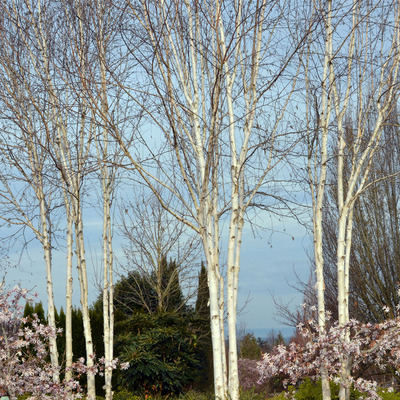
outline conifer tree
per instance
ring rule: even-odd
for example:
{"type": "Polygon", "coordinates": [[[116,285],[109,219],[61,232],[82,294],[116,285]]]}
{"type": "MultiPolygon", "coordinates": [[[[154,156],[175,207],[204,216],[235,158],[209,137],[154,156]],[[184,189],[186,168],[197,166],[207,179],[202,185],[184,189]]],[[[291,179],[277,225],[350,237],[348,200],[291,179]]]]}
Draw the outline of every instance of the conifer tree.
{"type": "Polygon", "coordinates": [[[196,313],[200,316],[205,317],[209,317],[210,313],[209,306],[209,292],[207,280],[207,271],[204,262],[202,262],[198,280],[198,290],[196,303],[195,308],[196,313]]]}
{"type": "Polygon", "coordinates": [[[202,357],[203,365],[205,365],[205,371],[203,383],[205,389],[211,387],[214,378],[213,373],[213,358],[211,334],[210,323],[209,290],[207,278],[207,270],[204,262],[202,260],[198,281],[198,287],[197,298],[195,306],[195,313],[199,320],[199,342],[202,347],[202,357]]]}

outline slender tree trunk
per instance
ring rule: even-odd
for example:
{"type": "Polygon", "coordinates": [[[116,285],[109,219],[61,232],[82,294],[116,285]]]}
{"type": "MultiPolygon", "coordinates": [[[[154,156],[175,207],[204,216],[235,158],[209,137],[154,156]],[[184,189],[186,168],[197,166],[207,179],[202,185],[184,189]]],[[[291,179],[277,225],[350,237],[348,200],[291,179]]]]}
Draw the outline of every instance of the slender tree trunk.
{"type": "MultiPolygon", "coordinates": [[[[323,206],[327,173],[328,153],[328,142],[329,126],[332,107],[331,96],[329,95],[330,87],[330,83],[333,78],[329,66],[332,60],[332,33],[331,12],[332,2],[329,0],[325,21],[325,32],[326,30],[324,65],[322,77],[322,91],[321,102],[320,119],[317,123],[317,128],[320,132],[320,160],[319,173],[312,171],[311,162],[313,155],[313,149],[309,148],[309,162],[308,166],[313,204],[313,218],[314,252],[317,294],[318,304],[318,322],[319,334],[324,335],[326,328],[325,289],[323,270],[324,269],[323,248],[323,230],[322,226],[323,216],[323,206]]],[[[327,368],[322,366],[321,371],[321,379],[323,400],[331,400],[331,395],[327,368]]],[[[308,74],[307,76],[307,88],[309,88],[308,74]]]]}
{"type": "Polygon", "coordinates": [[[103,234],[103,317],[104,346],[105,352],[105,382],[106,400],[112,400],[112,368],[111,364],[113,357],[113,324],[114,320],[113,303],[113,294],[112,263],[111,232],[110,213],[108,201],[104,198],[103,234]]]}
{"type": "MultiPolygon", "coordinates": [[[[42,230],[42,243],[44,252],[44,256],[46,268],[48,311],[47,315],[48,321],[48,325],[56,332],[57,330],[55,320],[55,311],[53,291],[52,272],[52,266],[51,247],[48,228],[46,207],[43,192],[39,196],[39,201],[42,230]]],[[[57,344],[55,335],[49,338],[50,348],[50,356],[52,367],[55,369],[53,373],[53,379],[55,383],[59,383],[59,373],[58,368],[59,368],[57,344]]]]}
{"type": "Polygon", "coordinates": [[[219,259],[218,252],[215,252],[215,247],[213,233],[213,222],[208,214],[207,229],[203,228],[202,236],[207,262],[208,274],[207,272],[210,298],[210,312],[211,330],[213,354],[214,382],[214,390],[216,398],[222,399],[226,399],[227,388],[226,384],[227,379],[226,364],[225,341],[223,318],[224,308],[224,301],[223,284],[222,287],[222,298],[221,295],[221,283],[222,279],[219,272],[219,259]]]}
{"type": "Polygon", "coordinates": [[[236,180],[233,185],[234,186],[232,198],[232,206],[231,219],[229,229],[229,235],[227,261],[227,267],[228,271],[227,276],[228,283],[227,288],[227,304],[228,320],[229,342],[229,395],[231,399],[237,400],[239,397],[238,362],[237,355],[237,343],[236,328],[237,320],[236,316],[237,312],[236,308],[237,300],[237,278],[239,271],[239,266],[236,262],[235,258],[237,237],[238,233],[237,229],[238,215],[238,184],[236,180]]]}
{"type": "MultiPolygon", "coordinates": [[[[346,253],[346,239],[347,217],[348,214],[347,207],[343,207],[339,217],[338,230],[337,264],[337,274],[338,296],[338,321],[340,326],[344,326],[348,321],[348,297],[346,291],[345,263],[346,253]]],[[[347,400],[348,392],[350,390],[349,383],[349,374],[350,376],[348,357],[346,354],[342,354],[340,376],[340,387],[339,396],[340,400],[347,400]]],[[[345,342],[349,340],[348,332],[344,332],[342,339],[345,342]]]]}
{"type": "Polygon", "coordinates": [[[94,400],[96,396],[95,391],[95,375],[92,369],[94,365],[94,354],[92,337],[88,301],[88,285],[85,252],[83,232],[83,225],[79,201],[79,197],[76,202],[76,207],[78,208],[75,223],[75,231],[78,266],[78,275],[80,284],[81,300],[81,305],[83,321],[86,352],[86,358],[87,356],[86,364],[89,370],[87,374],[87,396],[89,400],[94,400]]]}
{"type": "Polygon", "coordinates": [[[114,324],[113,283],[113,256],[112,239],[111,210],[113,183],[113,178],[110,173],[110,167],[108,164],[108,159],[109,153],[108,149],[109,137],[108,131],[109,119],[109,107],[107,95],[108,84],[106,70],[106,58],[107,44],[105,41],[104,31],[105,5],[102,0],[98,0],[97,5],[97,38],[101,80],[100,91],[100,114],[102,125],[102,132],[101,147],[98,139],[96,142],[99,164],[101,172],[103,203],[103,323],[105,358],[105,387],[106,400],[112,400],[112,372],[114,324]]]}
{"type": "Polygon", "coordinates": [[[108,138],[106,128],[103,132],[103,158],[100,165],[101,170],[103,194],[103,327],[104,337],[103,337],[105,353],[105,382],[106,400],[112,400],[112,374],[113,346],[114,324],[113,286],[113,260],[112,237],[111,214],[111,193],[112,179],[109,175],[106,157],[108,153],[107,148],[107,144],[108,138]]]}
{"type": "Polygon", "coordinates": [[[66,367],[65,379],[68,381],[72,379],[72,366],[73,360],[72,321],[72,303],[73,283],[72,270],[73,248],[73,220],[69,206],[68,199],[64,196],[66,204],[67,230],[67,270],[66,293],[66,312],[65,310],[66,318],[65,336],[66,344],[66,363],[65,367],[66,367]]]}

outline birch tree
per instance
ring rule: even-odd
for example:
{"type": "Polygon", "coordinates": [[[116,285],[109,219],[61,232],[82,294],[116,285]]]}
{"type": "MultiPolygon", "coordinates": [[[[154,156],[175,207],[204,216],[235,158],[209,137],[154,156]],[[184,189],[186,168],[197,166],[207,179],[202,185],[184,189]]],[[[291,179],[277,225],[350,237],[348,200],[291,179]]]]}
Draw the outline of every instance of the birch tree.
{"type": "Polygon", "coordinates": [[[289,10],[286,3],[261,1],[252,2],[236,1],[170,1],[134,3],[127,1],[125,29],[122,33],[136,74],[145,78],[135,85],[133,77],[130,87],[125,86],[126,94],[142,106],[157,133],[143,135],[143,145],[139,154],[133,154],[119,133],[113,132],[136,170],[161,203],[172,215],[192,228],[201,238],[207,263],[214,362],[214,387],[216,397],[238,399],[238,386],[236,318],[240,255],[245,214],[268,179],[273,180],[272,171],[293,144],[282,122],[295,85],[298,69],[292,63],[294,54],[298,51],[309,26],[305,27],[293,44],[289,38],[281,39],[284,32],[283,17],[289,10]],[[160,184],[181,203],[179,209],[167,204],[156,189],[160,184]],[[226,360],[224,315],[226,309],[229,336],[228,367],[226,360]],[[222,251],[224,245],[226,253],[226,282],[224,278],[222,251]],[[292,77],[288,80],[283,74],[291,69],[292,77]],[[155,153],[153,143],[161,143],[159,151],[155,153]],[[223,229],[221,221],[226,221],[227,231],[223,229]]]}
{"type": "MultiPolygon", "coordinates": [[[[354,208],[357,199],[369,184],[368,178],[374,156],[381,143],[380,139],[383,128],[398,98],[399,38],[399,15],[400,9],[398,1],[379,1],[371,4],[357,0],[335,4],[330,0],[318,3],[318,11],[324,20],[326,42],[325,55],[328,59],[324,69],[328,77],[327,94],[336,118],[332,123],[334,155],[337,159],[337,169],[336,173],[338,209],[337,232],[337,252],[336,256],[338,299],[338,325],[343,326],[349,322],[349,274],[354,208]],[[351,120],[353,128],[350,135],[346,134],[346,119],[351,120]],[[346,176],[344,169],[346,163],[350,169],[346,176]],[[372,126],[366,121],[373,121],[372,126]]],[[[340,400],[349,399],[350,393],[350,358],[343,353],[340,376],[340,400]]],[[[326,109],[322,103],[321,124],[326,120],[326,109]]],[[[325,147],[321,147],[321,161],[323,165],[325,147]]],[[[349,331],[344,330],[345,340],[350,341],[349,331]]],[[[320,302],[323,294],[319,288],[318,294],[320,302]]],[[[317,277],[319,286],[322,278],[317,277]]]]}
{"type": "MultiPolygon", "coordinates": [[[[92,118],[96,123],[96,132],[94,140],[100,174],[103,209],[103,228],[102,239],[103,261],[103,318],[105,373],[105,384],[106,400],[112,399],[112,383],[114,336],[114,265],[112,212],[118,168],[121,164],[123,155],[109,133],[109,125],[122,130],[123,124],[118,122],[121,113],[120,108],[121,89],[117,86],[111,87],[111,74],[117,72],[113,63],[115,56],[114,52],[118,32],[117,28],[120,17],[120,12],[116,12],[116,8],[109,8],[107,1],[98,0],[85,9],[89,16],[89,24],[85,27],[89,35],[91,31],[88,26],[92,26],[94,47],[93,52],[93,62],[88,65],[87,77],[82,80],[82,87],[86,89],[85,94],[89,100],[88,104],[92,118]]],[[[122,70],[118,70],[119,76],[122,70]]]]}
{"type": "MultiPolygon", "coordinates": [[[[31,63],[34,75],[22,70],[21,74],[32,86],[39,82],[42,91],[43,103],[35,107],[39,120],[44,123],[43,137],[37,140],[35,147],[44,151],[59,175],[56,186],[61,190],[67,214],[67,320],[67,367],[72,363],[71,308],[72,282],[71,274],[72,262],[72,226],[74,231],[81,296],[81,302],[85,335],[88,372],[88,398],[95,398],[94,373],[91,368],[94,364],[94,355],[90,324],[88,302],[88,287],[83,228],[83,185],[85,176],[90,172],[89,158],[94,130],[94,125],[87,112],[87,100],[84,96],[81,83],[85,76],[85,68],[88,64],[87,33],[84,29],[85,18],[83,6],[77,2],[55,6],[49,1],[39,1],[33,4],[28,0],[22,0],[11,4],[27,57],[31,63]],[[76,78],[83,77],[81,81],[76,78]]],[[[37,94],[32,91],[28,95],[28,99],[35,104],[37,94]]]]}
{"type": "MultiPolygon", "coordinates": [[[[48,94],[45,89],[45,79],[36,63],[37,59],[45,59],[49,55],[44,51],[42,39],[35,28],[38,24],[45,25],[55,21],[41,15],[40,8],[33,8],[29,2],[13,2],[0,3],[0,9],[3,16],[1,34],[2,47],[0,57],[0,79],[2,87],[0,95],[1,107],[1,116],[3,123],[0,153],[2,157],[1,196],[4,207],[2,217],[19,227],[26,227],[31,230],[42,245],[46,271],[48,310],[48,324],[56,331],[52,273],[52,252],[54,235],[52,221],[50,217],[58,199],[57,190],[53,183],[54,176],[47,150],[49,144],[47,134],[49,127],[48,120],[51,114],[48,94]],[[39,47],[34,47],[32,43],[37,43],[39,47]],[[36,215],[40,216],[36,222],[36,215]]],[[[58,367],[58,355],[55,337],[50,337],[50,351],[51,361],[54,368],[53,377],[55,383],[59,382],[58,367]]]]}
{"type": "MultiPolygon", "coordinates": [[[[333,58],[332,49],[331,5],[329,1],[325,25],[325,52],[323,60],[323,69],[318,94],[313,91],[316,82],[311,76],[310,65],[312,54],[311,50],[315,39],[314,35],[310,35],[308,39],[308,56],[305,63],[306,105],[306,121],[308,153],[308,162],[307,166],[312,200],[314,256],[318,309],[318,327],[320,335],[324,335],[326,328],[325,293],[324,274],[323,243],[323,209],[328,160],[328,143],[329,129],[332,107],[332,97],[330,91],[330,84],[333,77],[329,68],[333,58]],[[314,112],[318,115],[316,119],[314,112]]],[[[330,400],[331,396],[327,366],[321,368],[322,395],[324,400],[330,400]]]]}
{"type": "MultiPolygon", "coordinates": [[[[87,27],[89,23],[87,10],[79,0],[64,5],[59,10],[63,25],[62,33],[66,39],[59,51],[62,56],[62,68],[56,69],[59,75],[47,73],[48,81],[48,89],[52,97],[54,129],[50,133],[52,147],[50,151],[52,152],[56,166],[60,173],[66,211],[70,213],[67,220],[68,228],[73,230],[75,241],[75,251],[80,291],[80,300],[83,319],[86,353],[86,363],[88,367],[87,380],[87,396],[91,399],[95,399],[94,361],[94,352],[91,329],[88,301],[88,295],[89,287],[87,273],[86,250],[84,235],[83,204],[85,183],[87,175],[97,169],[96,163],[91,163],[92,142],[97,128],[92,118],[83,85],[91,80],[87,77],[91,42],[88,33],[87,27]],[[64,91],[60,93],[57,83],[63,82],[64,91]]],[[[72,243],[71,232],[68,238],[68,244],[72,243]]],[[[72,312],[67,301],[67,312],[72,312]]],[[[71,247],[67,247],[70,255],[71,247]]],[[[72,286],[68,286],[68,290],[72,290],[72,286]]],[[[72,357],[72,348],[70,355],[72,357]]]]}

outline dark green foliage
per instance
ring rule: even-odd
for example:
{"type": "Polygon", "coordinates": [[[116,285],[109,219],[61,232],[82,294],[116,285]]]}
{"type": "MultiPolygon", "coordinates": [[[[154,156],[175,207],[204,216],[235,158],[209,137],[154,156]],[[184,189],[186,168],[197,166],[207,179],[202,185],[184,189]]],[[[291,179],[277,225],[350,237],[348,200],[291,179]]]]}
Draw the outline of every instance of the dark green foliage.
{"type": "Polygon", "coordinates": [[[262,355],[260,346],[259,345],[257,341],[257,340],[252,333],[248,333],[240,340],[239,345],[239,358],[244,358],[252,360],[261,360],[262,355]]]}
{"type": "Polygon", "coordinates": [[[104,332],[103,319],[103,304],[98,302],[97,302],[90,308],[89,313],[91,325],[93,346],[96,357],[101,358],[104,354],[104,345],[103,336],[104,332]]]}
{"type": "Polygon", "coordinates": [[[25,306],[23,316],[24,318],[29,317],[33,315],[34,311],[33,305],[29,302],[27,302],[25,306]]]}
{"type": "Polygon", "coordinates": [[[154,291],[148,281],[137,272],[132,270],[127,276],[120,279],[118,283],[116,283],[114,290],[114,300],[115,308],[123,313],[128,319],[133,313],[144,311],[145,307],[144,307],[142,298],[145,298],[151,309],[156,308],[156,296],[154,291]]]}
{"type": "Polygon", "coordinates": [[[187,307],[182,307],[184,300],[179,280],[179,276],[178,267],[175,260],[170,260],[168,263],[166,257],[163,257],[161,262],[162,278],[162,291],[165,297],[163,303],[164,303],[162,309],[159,304],[158,310],[163,311],[172,312],[184,309],[187,311],[187,307]]]}
{"type": "Polygon", "coordinates": [[[195,323],[187,318],[183,318],[174,313],[161,313],[153,315],[138,313],[124,323],[125,334],[121,335],[116,342],[116,351],[121,361],[130,363],[130,369],[119,372],[119,385],[136,393],[163,394],[163,395],[180,393],[187,386],[194,383],[198,379],[201,365],[198,348],[198,338],[195,327],[195,323]]]}
{"type": "Polygon", "coordinates": [[[125,389],[122,389],[113,394],[113,400],[141,400],[141,397],[137,396],[125,389]]]}
{"type": "MultiPolygon", "coordinates": [[[[103,318],[103,303],[98,301],[90,308],[89,312],[91,325],[93,347],[96,358],[98,359],[104,356],[104,342],[103,337],[104,333],[103,318]]],[[[96,394],[105,395],[103,387],[105,385],[104,376],[97,375],[95,378],[96,394]]]]}
{"type": "MultiPolygon", "coordinates": [[[[86,358],[86,352],[84,334],[83,322],[82,313],[80,309],[74,308],[72,310],[72,331],[73,353],[73,359],[76,360],[82,357],[86,358]]],[[[56,327],[62,329],[62,333],[57,334],[57,343],[61,364],[65,359],[65,339],[66,317],[64,310],[61,308],[59,313],[55,310],[56,327]]],[[[102,332],[99,333],[102,335],[102,332]]]]}
{"type": "Polygon", "coordinates": [[[196,313],[200,316],[204,317],[209,318],[210,314],[209,301],[209,291],[208,284],[207,271],[203,261],[202,263],[198,281],[198,287],[197,298],[195,308],[196,313]]]}
{"type": "Polygon", "coordinates": [[[213,359],[212,344],[210,322],[209,293],[207,270],[204,262],[202,262],[198,282],[198,289],[195,309],[195,313],[199,322],[199,346],[201,349],[200,355],[203,367],[202,376],[203,374],[201,389],[206,390],[211,388],[213,384],[213,359]]]}
{"type": "MultiPolygon", "coordinates": [[[[194,383],[197,376],[201,373],[206,376],[205,370],[207,361],[204,344],[209,342],[205,338],[209,332],[209,315],[206,320],[195,317],[193,312],[184,302],[184,298],[180,286],[178,268],[174,261],[168,261],[164,256],[158,268],[162,275],[157,277],[155,272],[149,276],[142,276],[137,272],[133,271],[116,283],[114,295],[115,311],[114,315],[115,325],[115,357],[131,362],[131,367],[128,372],[116,371],[113,375],[120,386],[142,394],[146,391],[153,393],[179,393],[185,385],[194,383]],[[133,360],[131,355],[138,353],[133,360]]],[[[93,342],[98,356],[102,355],[103,344],[101,336],[98,343],[94,333],[103,332],[102,322],[103,314],[101,294],[91,309],[91,318],[93,333],[93,342]]]]}
{"type": "Polygon", "coordinates": [[[57,347],[60,359],[60,364],[63,365],[65,361],[65,346],[66,348],[65,339],[65,335],[66,317],[63,308],[61,308],[59,314],[56,309],[55,317],[56,323],[56,327],[62,329],[62,333],[57,334],[57,347]]]}
{"type": "Polygon", "coordinates": [[[24,309],[24,315],[22,316],[31,318],[35,313],[39,319],[43,324],[47,324],[47,319],[46,319],[44,310],[42,302],[38,302],[33,305],[31,303],[27,302],[24,309]]]}
{"type": "Polygon", "coordinates": [[[73,308],[72,313],[72,330],[73,352],[73,359],[76,360],[83,356],[86,360],[86,351],[84,333],[83,320],[82,311],[79,309],[73,308]]]}

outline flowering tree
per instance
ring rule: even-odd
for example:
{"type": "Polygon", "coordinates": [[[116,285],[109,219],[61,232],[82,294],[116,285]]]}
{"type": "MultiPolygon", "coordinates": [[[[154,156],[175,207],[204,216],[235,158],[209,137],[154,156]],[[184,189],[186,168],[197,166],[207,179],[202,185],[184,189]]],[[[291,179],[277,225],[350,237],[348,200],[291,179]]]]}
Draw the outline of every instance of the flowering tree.
{"type": "MultiPolygon", "coordinates": [[[[52,378],[55,372],[59,374],[59,368],[48,362],[50,338],[56,338],[56,332],[51,327],[43,325],[36,315],[31,319],[21,317],[23,309],[20,304],[29,301],[28,292],[18,286],[11,290],[5,290],[4,280],[0,285],[0,389],[12,399],[16,399],[18,395],[30,394],[30,399],[71,399],[80,398],[82,391],[78,382],[72,378],[61,382],[54,382],[52,378]]],[[[81,359],[73,365],[74,372],[77,377],[88,372],[88,368],[84,364],[85,359],[81,359]]],[[[114,360],[108,365],[104,360],[100,360],[100,364],[106,364],[105,367],[115,369],[118,360],[114,360]]],[[[91,368],[93,375],[105,368],[98,364],[91,368]]]]}
{"type": "Polygon", "coordinates": [[[56,367],[48,362],[49,340],[55,337],[56,333],[51,327],[41,324],[37,316],[30,320],[22,317],[22,306],[18,303],[22,300],[29,301],[27,291],[17,286],[12,290],[5,290],[3,281],[0,287],[0,362],[2,366],[0,370],[0,388],[13,399],[22,394],[30,393],[33,398],[44,398],[48,397],[57,398],[73,398],[80,394],[80,388],[78,382],[71,380],[62,384],[53,382],[52,377],[56,367]]]}
{"type": "MultiPolygon", "coordinates": [[[[336,322],[321,335],[316,321],[309,321],[308,326],[298,325],[299,334],[304,338],[305,345],[292,342],[288,347],[282,345],[277,347],[275,354],[264,354],[264,359],[259,364],[259,370],[262,381],[279,373],[287,375],[285,386],[289,383],[294,384],[306,376],[316,379],[320,377],[321,370],[327,371],[328,379],[335,382],[340,382],[341,364],[345,353],[351,361],[350,368],[353,376],[364,367],[370,365],[374,365],[384,371],[388,366],[397,369],[400,362],[400,316],[395,319],[390,319],[378,324],[364,324],[352,319],[347,324],[343,325],[336,322]],[[345,337],[344,332],[351,332],[350,341],[345,337]]],[[[350,376],[350,382],[354,388],[366,394],[366,399],[381,399],[377,391],[378,387],[376,381],[350,376]]]]}

